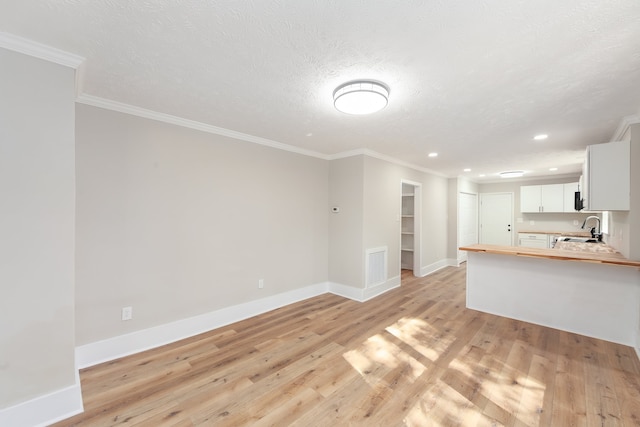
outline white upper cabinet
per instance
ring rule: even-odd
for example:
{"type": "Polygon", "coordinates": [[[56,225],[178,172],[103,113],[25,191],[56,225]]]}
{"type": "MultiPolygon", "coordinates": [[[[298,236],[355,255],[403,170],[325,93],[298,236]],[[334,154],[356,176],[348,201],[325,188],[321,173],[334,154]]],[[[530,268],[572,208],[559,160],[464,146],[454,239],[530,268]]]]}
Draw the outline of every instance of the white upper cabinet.
{"type": "Polygon", "coordinates": [[[521,208],[521,212],[525,213],[536,212],[564,212],[564,184],[553,184],[549,185],[543,185],[521,186],[520,196],[521,208]]]}
{"type": "Polygon", "coordinates": [[[563,212],[571,212],[576,213],[575,206],[575,193],[579,191],[579,182],[569,183],[563,184],[564,188],[564,201],[563,212]]]}
{"type": "Polygon", "coordinates": [[[593,145],[587,147],[586,159],[583,172],[583,196],[586,210],[597,211],[626,211],[630,209],[630,141],[620,141],[593,145]]]}
{"type": "Polygon", "coordinates": [[[553,184],[551,185],[543,185],[541,193],[542,203],[542,212],[564,212],[564,184],[553,184]]]}
{"type": "Polygon", "coordinates": [[[521,212],[540,212],[541,203],[541,190],[539,185],[534,185],[532,186],[521,186],[520,191],[520,196],[521,212]]]}

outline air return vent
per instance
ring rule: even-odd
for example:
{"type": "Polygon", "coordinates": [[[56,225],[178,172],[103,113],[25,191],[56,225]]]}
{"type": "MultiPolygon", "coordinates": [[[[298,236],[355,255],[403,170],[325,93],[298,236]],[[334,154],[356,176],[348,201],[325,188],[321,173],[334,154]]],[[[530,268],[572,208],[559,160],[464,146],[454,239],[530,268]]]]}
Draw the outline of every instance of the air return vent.
{"type": "Polygon", "coordinates": [[[366,249],[366,286],[367,288],[385,283],[387,278],[387,247],[379,247],[379,248],[366,249]]]}

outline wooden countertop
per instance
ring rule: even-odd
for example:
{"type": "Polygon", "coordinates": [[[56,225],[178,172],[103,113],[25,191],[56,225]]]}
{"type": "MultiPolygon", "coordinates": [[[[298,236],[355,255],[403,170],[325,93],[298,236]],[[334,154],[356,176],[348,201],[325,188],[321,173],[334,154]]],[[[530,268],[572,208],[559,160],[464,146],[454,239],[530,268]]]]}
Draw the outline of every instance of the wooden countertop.
{"type": "Polygon", "coordinates": [[[549,259],[575,261],[616,265],[640,268],[640,261],[632,261],[625,258],[619,253],[580,252],[576,251],[557,249],[549,249],[493,245],[479,244],[469,245],[458,248],[461,250],[473,252],[481,252],[504,255],[533,257],[549,259]]]}

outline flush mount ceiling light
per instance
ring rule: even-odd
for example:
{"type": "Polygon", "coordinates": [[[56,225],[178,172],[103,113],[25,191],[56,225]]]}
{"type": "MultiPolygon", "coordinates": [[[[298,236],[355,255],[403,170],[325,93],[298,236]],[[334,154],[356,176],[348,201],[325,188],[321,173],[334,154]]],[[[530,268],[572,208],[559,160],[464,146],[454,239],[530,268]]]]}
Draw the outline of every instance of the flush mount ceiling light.
{"type": "Polygon", "coordinates": [[[533,137],[533,139],[537,141],[545,140],[549,137],[548,136],[547,134],[540,134],[533,137]]]}
{"type": "Polygon", "coordinates": [[[378,111],[384,108],[388,102],[389,91],[387,87],[379,83],[371,81],[354,81],[342,85],[337,88],[333,94],[335,108],[340,111],[348,114],[359,115],[370,114],[378,111]]]}
{"type": "Polygon", "coordinates": [[[510,178],[521,177],[524,175],[524,171],[503,171],[505,172],[500,172],[499,174],[501,178],[510,178]]]}

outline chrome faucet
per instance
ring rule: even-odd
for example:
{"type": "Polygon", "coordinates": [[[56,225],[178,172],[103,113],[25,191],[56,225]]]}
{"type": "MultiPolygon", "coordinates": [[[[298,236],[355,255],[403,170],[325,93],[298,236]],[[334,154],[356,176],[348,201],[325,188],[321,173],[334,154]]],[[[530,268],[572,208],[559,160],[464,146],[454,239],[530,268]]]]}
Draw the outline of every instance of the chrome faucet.
{"type": "Polygon", "coordinates": [[[601,221],[599,217],[597,216],[588,216],[584,221],[581,227],[583,230],[585,227],[587,222],[591,219],[596,219],[597,223],[596,227],[591,227],[590,229],[592,237],[592,238],[596,238],[600,241],[602,240],[601,225],[601,221]]]}

